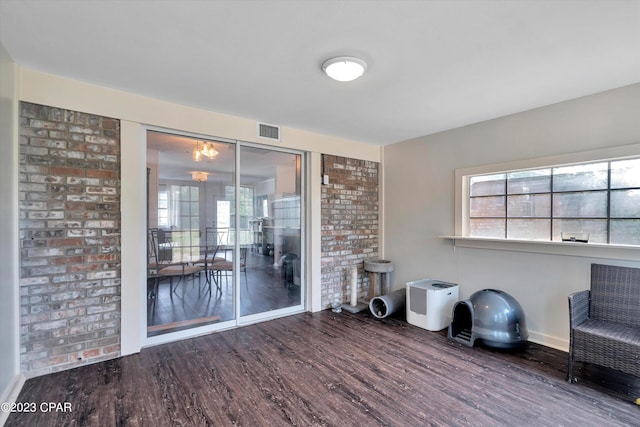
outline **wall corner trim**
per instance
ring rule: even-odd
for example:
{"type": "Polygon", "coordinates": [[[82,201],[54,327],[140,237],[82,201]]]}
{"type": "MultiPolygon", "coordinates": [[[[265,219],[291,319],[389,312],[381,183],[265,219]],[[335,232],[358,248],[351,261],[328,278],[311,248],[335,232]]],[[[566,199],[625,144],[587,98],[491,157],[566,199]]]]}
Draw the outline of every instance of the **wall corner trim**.
{"type": "MultiPolygon", "coordinates": [[[[0,402],[4,404],[12,404],[16,402],[20,392],[26,380],[26,378],[23,374],[19,373],[14,376],[14,377],[8,386],[6,390],[4,390],[0,398],[0,402]]],[[[11,412],[2,410],[0,413],[0,426],[4,426],[11,412]]]]}

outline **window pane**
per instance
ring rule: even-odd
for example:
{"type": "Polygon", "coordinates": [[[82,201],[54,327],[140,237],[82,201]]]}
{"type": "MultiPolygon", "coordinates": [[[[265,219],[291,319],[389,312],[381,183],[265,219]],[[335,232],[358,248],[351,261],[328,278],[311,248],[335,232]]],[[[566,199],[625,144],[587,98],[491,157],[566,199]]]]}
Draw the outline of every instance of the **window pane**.
{"type": "Polygon", "coordinates": [[[508,232],[507,237],[511,239],[542,240],[548,241],[550,237],[551,221],[548,219],[509,219],[507,222],[507,228],[508,232]]]}
{"type": "Polygon", "coordinates": [[[195,186],[191,186],[193,187],[190,187],[190,193],[191,200],[196,201],[199,199],[199,187],[195,186]]]}
{"type": "Polygon", "coordinates": [[[231,208],[231,202],[226,200],[219,200],[216,202],[217,216],[217,221],[218,227],[223,228],[230,228],[231,208]]]}
{"type": "Polygon", "coordinates": [[[611,163],[611,188],[621,188],[640,187],[640,159],[617,161],[611,163]]]}
{"type": "Polygon", "coordinates": [[[495,197],[479,197],[470,199],[470,217],[505,217],[505,196],[497,196],[495,197]]]}
{"type": "Polygon", "coordinates": [[[619,190],[611,192],[611,199],[610,201],[611,205],[610,216],[613,218],[640,218],[640,190],[619,190]]]}
{"type": "Polygon", "coordinates": [[[562,241],[561,234],[562,232],[569,233],[589,233],[589,243],[607,243],[607,219],[595,220],[557,220],[553,219],[553,241],[562,241]]]}
{"type": "Polygon", "coordinates": [[[554,191],[565,191],[588,190],[606,189],[608,180],[608,163],[599,163],[553,168],[553,187],[554,191]]]}
{"type": "Polygon", "coordinates": [[[545,217],[549,218],[551,214],[550,203],[551,198],[550,194],[534,194],[530,195],[508,196],[508,217],[545,217]]]}
{"type": "Polygon", "coordinates": [[[177,208],[177,214],[181,216],[189,215],[189,206],[188,202],[180,201],[176,204],[177,208]]]}
{"type": "MultiPolygon", "coordinates": [[[[182,215],[179,218],[179,226],[178,226],[181,231],[188,230],[190,227],[190,216],[182,215]]],[[[180,233],[182,239],[183,238],[185,233],[184,233],[180,233]]]]}
{"type": "Polygon", "coordinates": [[[168,225],[168,215],[166,210],[159,210],[158,213],[158,225],[161,227],[167,227],[168,225]]]}
{"type": "Polygon", "coordinates": [[[619,244],[640,245],[640,220],[635,219],[631,220],[611,220],[611,239],[610,243],[615,244],[619,244]]]}
{"type": "Polygon", "coordinates": [[[471,236],[481,237],[496,238],[505,238],[505,219],[470,219],[470,230],[471,236]]]}
{"type": "Polygon", "coordinates": [[[168,193],[165,191],[162,191],[158,192],[158,207],[161,208],[167,208],[168,204],[168,193]]]}
{"type": "Polygon", "coordinates": [[[505,194],[505,174],[494,174],[496,175],[476,176],[470,178],[470,196],[500,195],[505,194]]]}
{"type": "Polygon", "coordinates": [[[607,191],[600,192],[566,193],[553,194],[553,217],[565,218],[607,217],[607,191]]]}
{"type": "MultiPolygon", "coordinates": [[[[200,225],[199,218],[198,216],[192,216],[190,220],[190,229],[194,230],[198,230],[200,225]]],[[[196,238],[197,240],[197,235],[193,235],[192,238],[196,238]]]]}
{"type": "Polygon", "coordinates": [[[541,170],[536,170],[507,173],[508,182],[507,187],[508,194],[540,193],[545,192],[550,192],[551,186],[551,169],[543,169],[541,170]]]}

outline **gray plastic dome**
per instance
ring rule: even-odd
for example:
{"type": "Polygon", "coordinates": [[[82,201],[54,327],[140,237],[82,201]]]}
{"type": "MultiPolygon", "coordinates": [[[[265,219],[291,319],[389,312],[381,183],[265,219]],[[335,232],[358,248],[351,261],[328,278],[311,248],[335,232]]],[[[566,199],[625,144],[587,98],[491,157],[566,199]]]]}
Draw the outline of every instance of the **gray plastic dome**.
{"type": "Polygon", "coordinates": [[[448,337],[468,346],[473,346],[476,340],[480,340],[486,346],[505,349],[516,348],[526,345],[528,338],[524,312],[520,304],[510,295],[503,291],[492,289],[485,289],[473,293],[469,299],[464,301],[458,301],[452,308],[452,318],[448,332],[448,337]]]}

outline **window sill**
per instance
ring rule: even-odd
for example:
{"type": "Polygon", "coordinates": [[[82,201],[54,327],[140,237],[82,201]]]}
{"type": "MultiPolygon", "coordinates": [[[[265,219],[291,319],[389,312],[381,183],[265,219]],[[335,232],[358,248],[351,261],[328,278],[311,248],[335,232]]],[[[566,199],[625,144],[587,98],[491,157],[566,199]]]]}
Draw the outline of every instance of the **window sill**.
{"type": "Polygon", "coordinates": [[[451,240],[455,247],[500,250],[558,255],[627,260],[636,261],[640,258],[640,246],[600,244],[596,243],[563,242],[551,241],[537,241],[459,236],[440,236],[441,238],[451,240]]]}

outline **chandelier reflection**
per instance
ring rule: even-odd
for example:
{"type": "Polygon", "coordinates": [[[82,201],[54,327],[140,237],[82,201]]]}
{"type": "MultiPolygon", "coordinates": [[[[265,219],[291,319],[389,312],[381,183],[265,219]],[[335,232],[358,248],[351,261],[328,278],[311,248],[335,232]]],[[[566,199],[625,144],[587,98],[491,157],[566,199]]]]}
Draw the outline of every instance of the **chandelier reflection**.
{"type": "Polygon", "coordinates": [[[192,153],[192,157],[194,161],[199,162],[205,157],[209,159],[214,159],[219,153],[214,147],[212,142],[201,141],[197,141],[192,153]]]}

